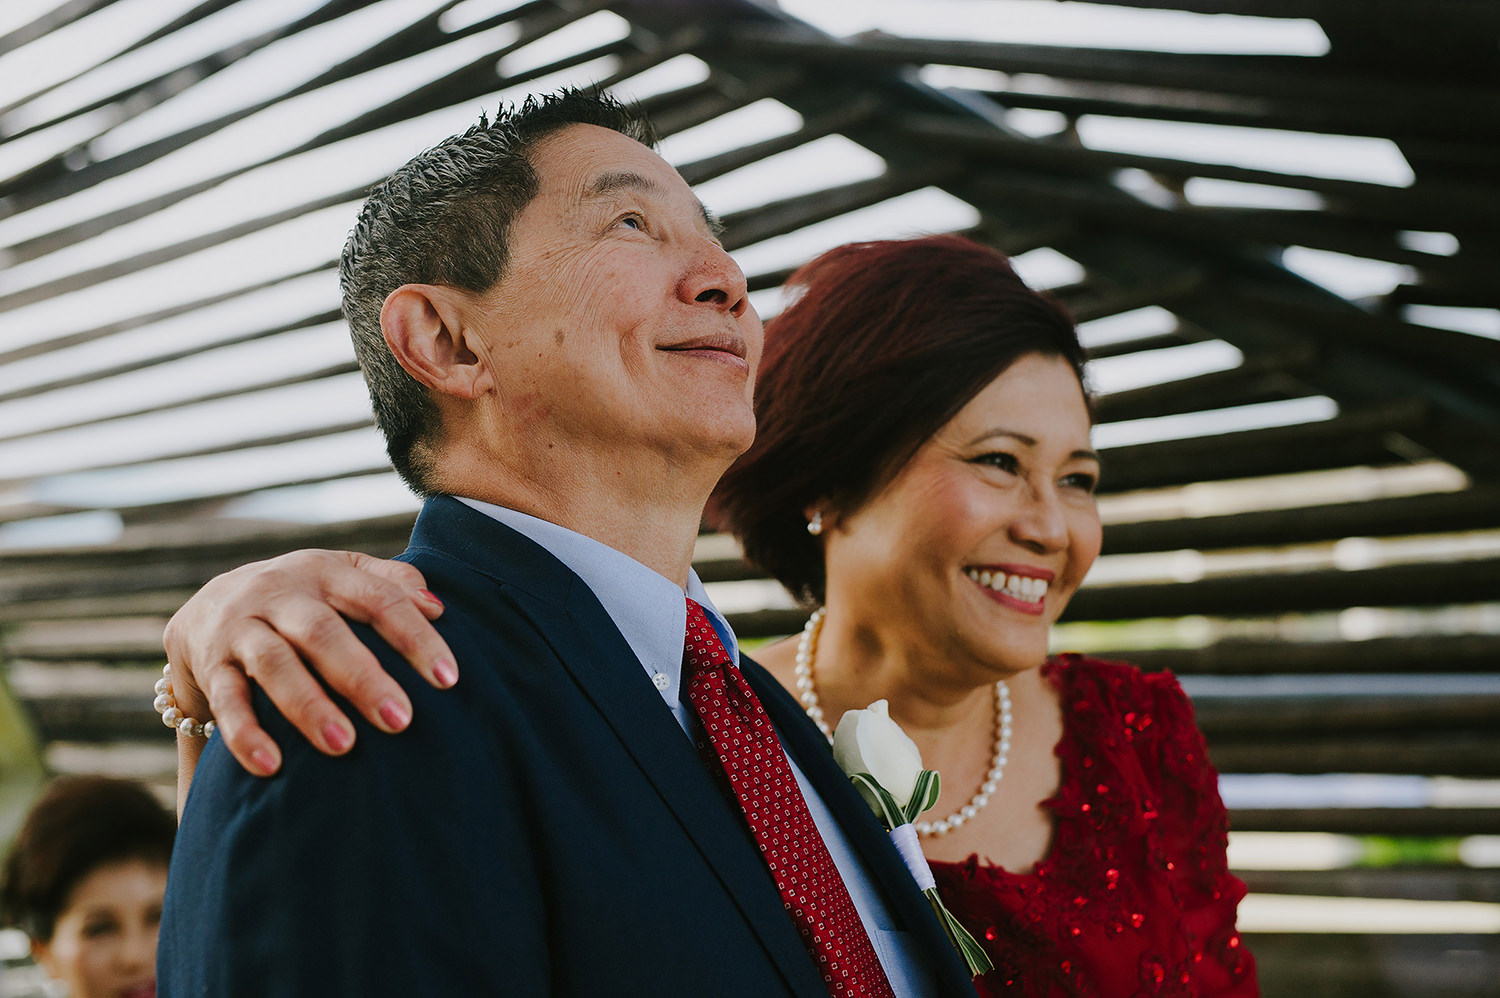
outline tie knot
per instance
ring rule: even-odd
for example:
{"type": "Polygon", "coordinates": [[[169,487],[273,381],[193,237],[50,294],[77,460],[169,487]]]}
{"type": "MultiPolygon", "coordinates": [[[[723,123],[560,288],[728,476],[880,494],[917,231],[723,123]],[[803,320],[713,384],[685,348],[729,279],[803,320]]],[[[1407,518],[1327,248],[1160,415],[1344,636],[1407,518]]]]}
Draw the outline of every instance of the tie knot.
{"type": "Polygon", "coordinates": [[[701,670],[730,664],[730,657],[717,632],[710,622],[704,608],[689,597],[686,601],[687,611],[684,656],[684,664],[693,670],[701,670]]]}

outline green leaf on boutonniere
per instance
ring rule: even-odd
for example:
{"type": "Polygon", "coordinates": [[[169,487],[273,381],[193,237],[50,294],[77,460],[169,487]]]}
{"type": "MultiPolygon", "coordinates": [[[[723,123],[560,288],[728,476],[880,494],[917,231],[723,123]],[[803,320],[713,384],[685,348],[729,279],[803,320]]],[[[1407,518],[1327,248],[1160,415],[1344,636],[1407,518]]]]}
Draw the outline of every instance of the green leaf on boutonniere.
{"type": "Polygon", "coordinates": [[[949,938],[964,960],[971,975],[977,977],[993,969],[993,963],[975,939],[944,906],[935,888],[931,888],[923,892],[928,898],[933,909],[949,938]]]}
{"type": "Polygon", "coordinates": [[[935,805],[940,793],[940,779],[937,771],[923,770],[916,780],[909,800],[904,809],[905,822],[912,822],[921,814],[935,805]]]}
{"type": "Polygon", "coordinates": [[[883,813],[883,819],[888,830],[905,823],[903,810],[894,797],[869,773],[850,774],[850,780],[878,802],[883,813]]]}

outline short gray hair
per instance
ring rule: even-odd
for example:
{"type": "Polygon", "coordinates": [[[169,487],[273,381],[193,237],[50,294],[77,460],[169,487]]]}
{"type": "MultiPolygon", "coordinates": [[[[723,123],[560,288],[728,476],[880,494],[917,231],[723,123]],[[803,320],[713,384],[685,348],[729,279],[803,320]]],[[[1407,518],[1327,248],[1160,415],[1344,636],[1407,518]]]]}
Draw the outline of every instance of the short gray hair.
{"type": "Polygon", "coordinates": [[[490,290],[503,277],[508,262],[510,229],[516,217],[536,195],[539,181],[528,155],[539,139],[577,123],[606,127],[654,147],[656,135],[642,111],[590,90],[566,89],[554,94],[527,97],[522,106],[502,106],[492,120],[482,114],[477,124],[417,155],[373,190],[345,244],[339,264],[343,311],[350,327],[355,353],[369,389],[375,420],[385,438],[388,455],[403,479],[421,495],[436,490],[433,448],[441,429],[438,411],[426,388],[401,367],[386,345],[379,321],[384,299],[398,287],[414,283],[450,286],[478,294],[490,290]]]}

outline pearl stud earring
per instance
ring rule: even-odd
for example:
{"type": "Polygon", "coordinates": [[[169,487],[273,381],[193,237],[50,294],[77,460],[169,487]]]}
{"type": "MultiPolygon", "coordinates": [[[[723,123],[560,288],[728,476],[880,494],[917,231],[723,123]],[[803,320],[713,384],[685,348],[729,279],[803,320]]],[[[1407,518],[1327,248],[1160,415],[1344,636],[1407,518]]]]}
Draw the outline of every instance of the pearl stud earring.
{"type": "Polygon", "coordinates": [[[822,533],[823,528],[821,511],[815,511],[807,524],[807,530],[809,534],[816,536],[822,533]]]}

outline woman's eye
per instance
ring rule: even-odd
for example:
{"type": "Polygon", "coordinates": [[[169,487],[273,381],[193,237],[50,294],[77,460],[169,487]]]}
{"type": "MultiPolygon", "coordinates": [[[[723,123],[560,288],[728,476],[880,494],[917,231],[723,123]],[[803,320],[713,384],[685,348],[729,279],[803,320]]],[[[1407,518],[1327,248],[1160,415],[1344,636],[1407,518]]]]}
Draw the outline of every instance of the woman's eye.
{"type": "Polygon", "coordinates": [[[1097,476],[1089,473],[1075,473],[1065,477],[1062,482],[1065,486],[1078,489],[1086,493],[1091,494],[1096,490],[1098,482],[1097,476]]]}
{"type": "Polygon", "coordinates": [[[88,921],[81,928],[81,935],[86,938],[98,938],[115,931],[116,925],[112,920],[88,921]]]}
{"type": "Polygon", "coordinates": [[[982,455],[975,459],[976,463],[986,464],[1012,474],[1017,473],[1019,469],[1019,461],[1014,455],[1004,452],[990,452],[982,455]]]}

